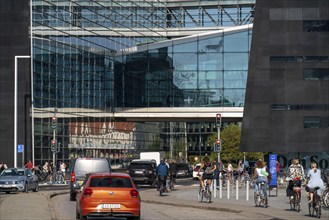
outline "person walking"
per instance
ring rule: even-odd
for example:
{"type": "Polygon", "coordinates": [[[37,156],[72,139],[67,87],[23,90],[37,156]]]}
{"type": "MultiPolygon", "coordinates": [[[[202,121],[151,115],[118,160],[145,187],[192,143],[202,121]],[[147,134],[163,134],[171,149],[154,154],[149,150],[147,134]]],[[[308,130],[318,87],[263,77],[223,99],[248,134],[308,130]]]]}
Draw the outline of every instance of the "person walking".
{"type": "Polygon", "coordinates": [[[2,161],[0,163],[0,173],[5,169],[7,169],[8,168],[6,164],[2,161]]]}
{"type": "Polygon", "coordinates": [[[215,159],[214,162],[213,162],[216,167],[216,169],[214,171],[214,178],[212,179],[216,180],[216,188],[219,189],[219,183],[220,185],[219,181],[220,181],[219,177],[221,172],[222,172],[223,168],[221,161],[218,161],[218,159],[215,159]]]}

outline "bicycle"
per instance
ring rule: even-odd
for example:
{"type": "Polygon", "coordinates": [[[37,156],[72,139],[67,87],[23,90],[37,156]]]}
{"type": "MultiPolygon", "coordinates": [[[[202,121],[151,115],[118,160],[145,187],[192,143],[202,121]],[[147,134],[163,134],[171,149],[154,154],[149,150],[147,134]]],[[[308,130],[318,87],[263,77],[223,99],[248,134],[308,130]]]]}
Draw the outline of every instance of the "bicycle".
{"type": "Polygon", "coordinates": [[[55,182],[59,184],[64,184],[65,182],[63,174],[61,171],[57,171],[55,177],[55,182]]]}
{"type": "Polygon", "coordinates": [[[321,199],[320,195],[317,194],[317,189],[318,191],[319,187],[314,187],[316,188],[310,188],[306,191],[311,192],[313,192],[313,202],[311,203],[309,202],[310,200],[310,193],[308,193],[308,197],[307,195],[308,201],[309,215],[312,217],[315,217],[320,218],[321,216],[321,199]]]}
{"type": "Polygon", "coordinates": [[[292,210],[294,210],[298,212],[300,211],[301,197],[301,189],[295,182],[293,188],[293,194],[294,192],[293,196],[290,197],[289,201],[291,209],[292,210]]]}
{"type": "Polygon", "coordinates": [[[165,183],[164,185],[165,181],[166,181],[164,176],[159,176],[159,180],[160,184],[159,192],[160,196],[163,196],[163,194],[166,190],[165,183]]]}
{"type": "Polygon", "coordinates": [[[260,182],[255,184],[258,184],[257,191],[254,192],[254,200],[256,207],[260,207],[262,206],[266,208],[268,207],[268,200],[266,190],[266,185],[264,181],[260,182]]]}
{"type": "Polygon", "coordinates": [[[327,184],[326,187],[323,192],[321,196],[321,199],[325,208],[329,208],[329,184],[327,184]]]}
{"type": "Polygon", "coordinates": [[[200,183],[198,191],[198,200],[201,202],[203,202],[204,197],[205,199],[208,203],[211,203],[211,198],[212,194],[211,191],[210,186],[207,179],[204,180],[204,185],[205,187],[203,191],[202,192],[202,187],[201,183],[200,183]]]}

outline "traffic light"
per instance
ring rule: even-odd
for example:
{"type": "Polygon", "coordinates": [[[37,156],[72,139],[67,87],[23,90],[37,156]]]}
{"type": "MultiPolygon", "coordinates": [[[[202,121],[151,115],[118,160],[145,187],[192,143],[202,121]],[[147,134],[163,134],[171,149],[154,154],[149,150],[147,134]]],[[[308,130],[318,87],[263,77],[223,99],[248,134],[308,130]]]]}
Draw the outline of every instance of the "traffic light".
{"type": "Polygon", "coordinates": [[[52,129],[56,129],[57,120],[56,117],[52,117],[52,129]]]}
{"type": "Polygon", "coordinates": [[[56,141],[54,138],[51,142],[51,151],[54,152],[56,151],[56,141]]]}
{"type": "Polygon", "coordinates": [[[221,152],[222,150],[221,140],[219,139],[217,139],[215,144],[214,147],[215,148],[214,151],[217,152],[221,152]]]}
{"type": "Polygon", "coordinates": [[[221,114],[216,114],[216,127],[220,128],[221,126],[221,114]]]}

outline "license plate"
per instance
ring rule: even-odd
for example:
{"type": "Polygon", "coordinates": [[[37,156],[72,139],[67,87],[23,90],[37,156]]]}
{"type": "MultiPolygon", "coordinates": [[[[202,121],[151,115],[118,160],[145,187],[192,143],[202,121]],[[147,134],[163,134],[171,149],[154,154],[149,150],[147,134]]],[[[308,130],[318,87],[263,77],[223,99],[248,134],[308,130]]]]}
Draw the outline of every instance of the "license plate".
{"type": "Polygon", "coordinates": [[[142,171],[135,171],[136,174],[142,174],[144,172],[142,171]]]}
{"type": "Polygon", "coordinates": [[[119,208],[122,206],[119,204],[102,204],[102,209],[108,209],[115,208],[119,208]]]}
{"type": "Polygon", "coordinates": [[[9,185],[4,185],[1,187],[6,188],[11,188],[13,186],[9,185]]]}

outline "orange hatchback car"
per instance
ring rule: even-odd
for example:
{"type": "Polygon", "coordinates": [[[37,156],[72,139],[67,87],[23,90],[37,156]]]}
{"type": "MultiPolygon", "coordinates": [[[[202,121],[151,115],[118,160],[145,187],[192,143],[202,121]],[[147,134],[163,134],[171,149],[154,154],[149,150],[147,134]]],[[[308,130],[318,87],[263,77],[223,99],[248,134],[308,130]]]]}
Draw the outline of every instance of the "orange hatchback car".
{"type": "Polygon", "coordinates": [[[127,219],[140,220],[141,212],[141,201],[139,193],[134,184],[129,174],[121,173],[92,173],[87,175],[86,179],[77,195],[76,204],[76,218],[79,219],[96,218],[107,217],[105,218],[114,217],[120,218],[125,216],[127,219]]]}

